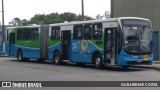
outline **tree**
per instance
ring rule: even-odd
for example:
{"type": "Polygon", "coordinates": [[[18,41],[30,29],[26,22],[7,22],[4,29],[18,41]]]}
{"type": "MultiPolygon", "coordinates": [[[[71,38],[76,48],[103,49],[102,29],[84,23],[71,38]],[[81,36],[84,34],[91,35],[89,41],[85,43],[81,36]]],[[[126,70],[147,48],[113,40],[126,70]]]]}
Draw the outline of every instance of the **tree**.
{"type": "MultiPolygon", "coordinates": [[[[92,20],[95,19],[89,16],[85,15],[84,18],[84,20],[92,20]]],[[[81,21],[82,19],[82,15],[80,13],[78,16],[78,20],[76,21],[81,21]]]]}
{"type": "Polygon", "coordinates": [[[66,12],[59,15],[61,16],[63,22],[66,21],[70,22],[73,21],[77,21],[78,19],[76,14],[70,12],[66,12]]]}
{"type": "Polygon", "coordinates": [[[104,15],[100,15],[99,13],[96,17],[96,19],[101,19],[106,18],[104,19],[110,18],[110,14],[111,15],[109,11],[105,11],[104,15]]]}
{"type": "Polygon", "coordinates": [[[46,15],[44,14],[37,14],[33,16],[29,22],[31,24],[45,24],[45,22],[44,22],[46,18],[46,15]]]}
{"type": "MultiPolygon", "coordinates": [[[[74,13],[68,12],[63,13],[61,15],[61,19],[62,17],[63,22],[66,21],[70,22],[73,21],[81,21],[82,19],[82,15],[81,14],[77,15],[74,13]]],[[[88,16],[84,16],[84,20],[92,20],[93,18],[88,16]]]]}
{"type": "Polygon", "coordinates": [[[29,21],[26,19],[22,19],[21,21],[23,26],[25,26],[29,24],[29,21]]]}
{"type": "MultiPolygon", "coordinates": [[[[20,20],[19,18],[14,18],[10,23],[10,24],[15,25],[21,25],[36,24],[40,25],[47,24],[62,23],[66,21],[70,22],[73,21],[81,21],[82,15],[78,14],[80,15],[76,15],[75,13],[67,12],[59,14],[56,12],[57,13],[52,13],[48,14],[44,15],[46,14],[35,14],[30,20],[24,19],[20,20]]],[[[93,18],[88,16],[84,16],[84,19],[87,20],[92,20],[93,18]]]]}
{"type": "Polygon", "coordinates": [[[10,22],[9,23],[10,25],[17,26],[22,25],[22,20],[21,22],[20,18],[17,17],[15,18],[10,22]]]}
{"type": "Polygon", "coordinates": [[[51,13],[47,15],[46,14],[46,19],[45,20],[47,21],[44,21],[46,25],[47,24],[51,24],[63,22],[62,18],[61,17],[58,13],[51,13]]]}
{"type": "Polygon", "coordinates": [[[102,17],[99,13],[96,17],[96,19],[102,19],[103,17],[103,15],[102,17]]]}

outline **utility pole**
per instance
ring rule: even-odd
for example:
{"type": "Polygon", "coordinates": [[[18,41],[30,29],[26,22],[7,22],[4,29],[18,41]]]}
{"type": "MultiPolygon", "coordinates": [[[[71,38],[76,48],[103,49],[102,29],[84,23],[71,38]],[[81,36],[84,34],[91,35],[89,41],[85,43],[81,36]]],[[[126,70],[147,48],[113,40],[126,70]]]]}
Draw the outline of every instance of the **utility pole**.
{"type": "Polygon", "coordinates": [[[82,9],[82,21],[84,21],[84,1],[83,0],[81,1],[82,9]]]}
{"type": "Polygon", "coordinates": [[[3,0],[2,1],[2,27],[3,39],[3,43],[4,41],[4,37],[5,33],[4,26],[4,4],[3,0]]]}

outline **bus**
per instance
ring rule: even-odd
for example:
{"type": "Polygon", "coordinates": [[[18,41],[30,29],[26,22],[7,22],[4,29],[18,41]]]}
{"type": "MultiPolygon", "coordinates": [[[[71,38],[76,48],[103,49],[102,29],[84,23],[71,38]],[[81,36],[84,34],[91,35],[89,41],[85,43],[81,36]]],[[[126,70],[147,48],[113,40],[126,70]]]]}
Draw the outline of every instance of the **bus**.
{"type": "Polygon", "coordinates": [[[3,54],[4,54],[3,41],[3,36],[2,27],[0,25],[0,55],[3,54]]]}
{"type": "Polygon", "coordinates": [[[123,68],[128,68],[133,65],[140,65],[144,64],[147,65],[151,65],[153,60],[153,47],[152,30],[152,26],[150,20],[148,19],[136,17],[120,17],[118,18],[112,18],[101,20],[78,21],[61,23],[45,25],[23,26],[9,27],[7,28],[6,39],[7,37],[6,44],[6,53],[10,56],[15,56],[18,60],[22,61],[30,59],[35,59],[39,62],[43,62],[45,60],[49,60],[56,64],[61,64],[66,61],[70,62],[74,62],[78,64],[93,64],[97,68],[101,68],[107,65],[114,65],[119,66],[123,68]]]}

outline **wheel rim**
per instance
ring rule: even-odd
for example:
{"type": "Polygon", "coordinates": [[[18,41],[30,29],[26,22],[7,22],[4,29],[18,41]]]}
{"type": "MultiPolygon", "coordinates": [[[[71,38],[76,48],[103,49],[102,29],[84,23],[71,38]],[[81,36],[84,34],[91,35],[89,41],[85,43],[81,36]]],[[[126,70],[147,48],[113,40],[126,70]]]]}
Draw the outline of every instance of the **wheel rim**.
{"type": "Polygon", "coordinates": [[[22,55],[21,51],[19,51],[18,58],[20,60],[22,60],[22,55]]]}
{"type": "Polygon", "coordinates": [[[59,62],[59,54],[57,52],[55,55],[55,63],[58,64],[59,62]]]}
{"type": "Polygon", "coordinates": [[[100,66],[100,58],[96,58],[95,65],[98,69],[100,66]]]}

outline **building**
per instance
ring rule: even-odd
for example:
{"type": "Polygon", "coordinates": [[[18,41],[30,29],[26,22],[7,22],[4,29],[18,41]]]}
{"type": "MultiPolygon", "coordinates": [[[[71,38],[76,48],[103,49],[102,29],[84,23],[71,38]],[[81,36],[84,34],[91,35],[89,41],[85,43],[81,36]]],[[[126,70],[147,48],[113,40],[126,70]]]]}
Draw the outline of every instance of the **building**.
{"type": "Polygon", "coordinates": [[[159,44],[160,40],[160,37],[157,36],[160,36],[160,32],[157,31],[160,31],[160,26],[159,28],[160,24],[160,0],[111,0],[111,17],[126,17],[124,16],[131,17],[141,17],[150,19],[152,23],[153,27],[153,31],[154,31],[153,35],[154,41],[154,57],[155,55],[154,59],[157,60],[158,60],[160,55],[159,51],[160,51],[159,47],[160,43],[159,44]]]}

